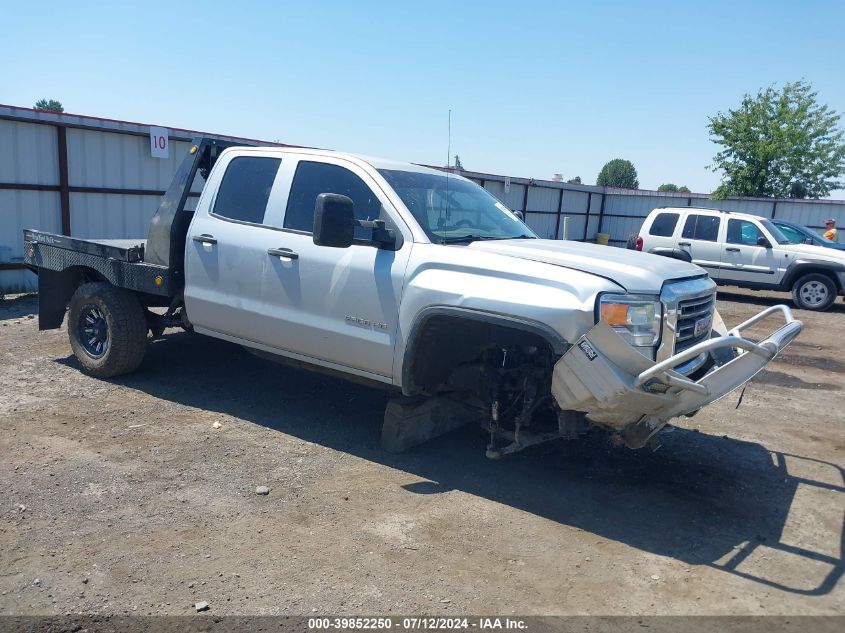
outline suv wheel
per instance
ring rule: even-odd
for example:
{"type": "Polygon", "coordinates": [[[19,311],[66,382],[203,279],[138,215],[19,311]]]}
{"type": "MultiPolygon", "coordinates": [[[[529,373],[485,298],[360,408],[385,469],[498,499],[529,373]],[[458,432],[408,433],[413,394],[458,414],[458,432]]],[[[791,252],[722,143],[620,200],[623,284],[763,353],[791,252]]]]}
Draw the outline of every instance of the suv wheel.
{"type": "Polygon", "coordinates": [[[837,295],[837,288],[833,281],[824,274],[812,273],[799,278],[793,285],[792,290],[793,300],[798,307],[809,310],[821,311],[829,308],[835,300],[837,295]]]}

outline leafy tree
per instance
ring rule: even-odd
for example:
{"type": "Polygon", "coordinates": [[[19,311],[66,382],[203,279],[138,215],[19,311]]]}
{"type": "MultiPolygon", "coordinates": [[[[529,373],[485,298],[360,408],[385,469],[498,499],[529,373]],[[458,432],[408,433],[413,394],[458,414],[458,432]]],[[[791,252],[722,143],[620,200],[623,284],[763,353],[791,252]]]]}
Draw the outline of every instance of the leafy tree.
{"type": "Polygon", "coordinates": [[[459,157],[460,156],[456,154],[454,158],[454,166],[456,170],[462,170],[464,169],[459,157]]]}
{"type": "Polygon", "coordinates": [[[624,159],[617,158],[610,161],[604,165],[599,174],[597,180],[597,185],[602,186],[606,186],[621,187],[635,189],[639,187],[637,172],[632,162],[624,159]]]}
{"type": "Polygon", "coordinates": [[[63,105],[59,101],[52,99],[40,99],[34,104],[34,109],[44,111],[60,113],[63,113],[64,111],[63,105]]]}
{"type": "Polygon", "coordinates": [[[657,190],[663,192],[676,192],[689,193],[690,189],[685,186],[678,186],[672,183],[666,183],[659,186],[657,190]]]}
{"type": "Polygon", "coordinates": [[[820,105],[810,83],[801,80],[784,85],[779,91],[773,85],[759,92],[755,97],[746,94],[738,108],[709,118],[708,128],[712,140],[723,148],[714,156],[713,171],[723,170],[722,183],[712,196],[716,200],[732,195],[772,197],[818,198],[843,185],[837,180],[845,171],[845,134],[839,126],[840,116],[826,105],[820,105]]]}
{"type": "Polygon", "coordinates": [[[567,184],[582,184],[581,176],[577,176],[568,180],[567,179],[567,184]]]}

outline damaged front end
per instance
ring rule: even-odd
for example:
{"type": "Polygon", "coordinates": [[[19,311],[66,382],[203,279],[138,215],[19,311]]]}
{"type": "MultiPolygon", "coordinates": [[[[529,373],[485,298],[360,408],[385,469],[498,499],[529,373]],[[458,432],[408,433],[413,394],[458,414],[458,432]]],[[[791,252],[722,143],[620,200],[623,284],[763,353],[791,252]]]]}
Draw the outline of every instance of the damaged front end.
{"type": "Polygon", "coordinates": [[[692,413],[745,384],[797,337],[803,328],[802,322],[794,318],[788,306],[778,305],[765,310],[723,335],[698,342],[662,360],[653,361],[635,350],[608,324],[601,321],[577,341],[555,364],[551,391],[561,410],[584,412],[589,421],[619,434],[628,447],[637,448],[644,446],[671,418],[692,413]],[[759,342],[745,337],[742,333],[752,326],[776,314],[783,316],[784,324],[759,342]],[[721,360],[710,371],[696,380],[678,370],[703,357],[721,360]]]}

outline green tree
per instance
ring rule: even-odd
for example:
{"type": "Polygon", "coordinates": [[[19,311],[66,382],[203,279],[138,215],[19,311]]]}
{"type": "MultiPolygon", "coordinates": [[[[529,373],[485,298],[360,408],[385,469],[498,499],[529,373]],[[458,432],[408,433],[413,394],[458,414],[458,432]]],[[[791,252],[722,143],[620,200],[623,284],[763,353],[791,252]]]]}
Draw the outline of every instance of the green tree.
{"type": "Polygon", "coordinates": [[[635,189],[639,187],[637,172],[632,162],[624,159],[617,158],[610,161],[604,165],[599,174],[597,180],[597,185],[602,186],[606,186],[621,187],[635,189]]]}
{"type": "Polygon", "coordinates": [[[40,99],[34,104],[34,109],[44,111],[60,113],[63,113],[64,111],[63,105],[59,101],[52,99],[40,99]]]}
{"type": "Polygon", "coordinates": [[[818,103],[811,83],[801,80],[785,85],[779,90],[772,86],[760,91],[753,97],[746,94],[738,108],[709,118],[708,128],[712,140],[723,148],[714,156],[713,171],[723,171],[722,183],[713,194],[714,200],[729,196],[802,197],[820,198],[843,185],[837,180],[845,171],[845,144],[838,114],[827,106],[818,103]]]}
{"type": "Polygon", "coordinates": [[[567,179],[567,184],[582,184],[581,176],[577,176],[568,180],[567,179]]]}
{"type": "Polygon", "coordinates": [[[657,190],[663,192],[676,192],[689,193],[690,189],[685,186],[678,186],[672,183],[666,183],[659,186],[657,190]]]}

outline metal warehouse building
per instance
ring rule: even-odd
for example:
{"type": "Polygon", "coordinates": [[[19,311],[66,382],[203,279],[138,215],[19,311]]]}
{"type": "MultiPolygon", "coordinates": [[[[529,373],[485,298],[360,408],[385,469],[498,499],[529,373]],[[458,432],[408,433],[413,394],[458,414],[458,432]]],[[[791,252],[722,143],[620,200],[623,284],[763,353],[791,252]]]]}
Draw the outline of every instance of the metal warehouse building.
{"type": "MultiPolygon", "coordinates": [[[[79,115],[50,113],[0,104],[0,292],[37,289],[37,277],[22,267],[22,229],[33,228],[87,238],[146,238],[148,223],[188,147],[191,137],[201,134],[221,139],[256,142],[248,139],[79,115]]],[[[479,183],[513,210],[524,211],[527,224],[543,238],[593,241],[598,233],[609,233],[611,245],[622,245],[653,208],[663,206],[695,206],[725,209],[784,219],[815,228],[821,228],[824,218],[845,216],[845,201],[817,200],[777,200],[766,198],[731,198],[714,203],[707,194],[687,194],[578,185],[465,171],[461,174],[479,183]]],[[[197,195],[202,185],[195,182],[194,191],[197,195]]]]}

